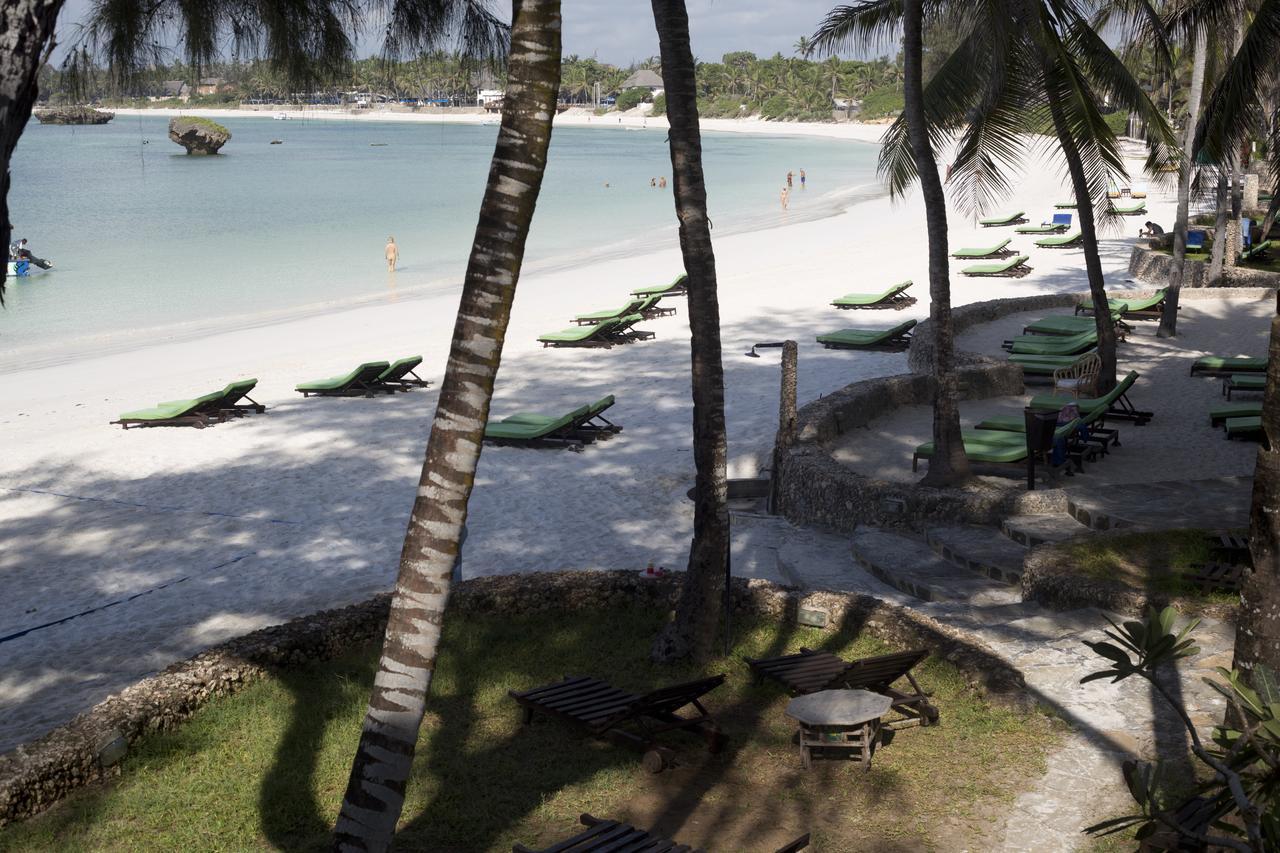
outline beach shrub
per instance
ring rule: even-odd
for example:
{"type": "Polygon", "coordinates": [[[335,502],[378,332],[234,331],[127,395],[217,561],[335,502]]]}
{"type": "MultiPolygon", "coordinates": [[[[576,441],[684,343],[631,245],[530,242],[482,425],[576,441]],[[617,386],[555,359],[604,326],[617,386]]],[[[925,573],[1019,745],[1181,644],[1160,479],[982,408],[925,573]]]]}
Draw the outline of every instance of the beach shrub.
{"type": "Polygon", "coordinates": [[[217,133],[230,135],[230,131],[225,127],[211,120],[206,118],[186,115],[178,116],[178,120],[199,126],[209,131],[217,133]]]}
{"type": "Polygon", "coordinates": [[[791,105],[786,96],[782,95],[774,95],[763,102],[760,107],[759,112],[761,116],[767,119],[784,119],[791,110],[791,105]]]}
{"type": "Polygon", "coordinates": [[[653,101],[653,108],[650,114],[656,116],[665,115],[666,111],[666,103],[664,94],[658,94],[653,101]]]}
{"type": "Polygon", "coordinates": [[[632,109],[644,101],[647,93],[646,89],[632,88],[624,91],[617,96],[616,103],[616,108],[620,111],[624,111],[632,109]]]}
{"type": "Polygon", "coordinates": [[[1122,110],[1103,115],[1109,129],[1118,136],[1124,135],[1127,131],[1128,119],[1128,112],[1122,110]]]}
{"type": "Polygon", "coordinates": [[[895,86],[876,89],[867,95],[863,100],[860,118],[867,119],[898,115],[903,109],[905,104],[902,90],[895,86]]]}

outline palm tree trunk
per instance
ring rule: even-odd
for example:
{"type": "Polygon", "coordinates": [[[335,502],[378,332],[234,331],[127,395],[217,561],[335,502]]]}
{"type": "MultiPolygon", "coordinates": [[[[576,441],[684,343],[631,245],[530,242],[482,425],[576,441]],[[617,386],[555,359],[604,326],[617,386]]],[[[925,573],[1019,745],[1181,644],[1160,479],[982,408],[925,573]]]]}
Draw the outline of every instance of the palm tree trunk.
{"type": "Polygon", "coordinates": [[[934,336],[934,399],[932,432],[934,449],[923,484],[938,487],[958,485],[970,476],[969,460],[965,456],[959,421],[957,381],[954,370],[954,331],[952,323],[945,193],[938,174],[936,159],[928,138],[923,92],[922,61],[923,0],[906,0],[903,6],[904,107],[909,139],[925,205],[929,260],[930,322],[934,336]]]}
{"type": "Polygon", "coordinates": [[[1180,291],[1184,276],[1191,177],[1194,165],[1194,139],[1199,117],[1207,54],[1207,34],[1202,31],[1196,35],[1194,53],[1191,86],[1189,94],[1187,123],[1184,133],[1183,156],[1184,163],[1179,178],[1177,210],[1173,236],[1172,261],[1164,308],[1157,333],[1158,337],[1171,337],[1177,335],[1176,324],[1180,291]]]}
{"type": "Polygon", "coordinates": [[[1271,320],[1268,369],[1262,416],[1264,435],[1257,457],[1251,502],[1250,547],[1254,570],[1244,582],[1237,621],[1233,668],[1243,669],[1251,678],[1254,665],[1264,664],[1273,669],[1280,669],[1280,315],[1271,320]]]}
{"type": "Polygon", "coordinates": [[[691,338],[693,418],[693,452],[696,471],[694,533],[684,585],[674,618],[655,639],[651,655],[657,661],[671,661],[690,657],[701,662],[711,656],[718,631],[729,556],[729,528],[726,463],[727,447],[724,407],[724,389],[715,264],[707,212],[696,94],[696,77],[684,0],[651,0],[660,47],[662,76],[666,95],[674,195],[684,267],[689,277],[688,310],[691,338]]]}
{"type": "Polygon", "coordinates": [[[1223,273],[1230,207],[1230,199],[1228,183],[1229,175],[1235,175],[1234,163],[1224,167],[1220,167],[1216,183],[1215,202],[1216,213],[1214,237],[1209,273],[1206,283],[1211,284],[1221,277],[1223,273]]]}
{"type": "Polygon", "coordinates": [[[1245,150],[1232,159],[1231,182],[1231,200],[1230,217],[1225,235],[1224,256],[1224,266],[1235,267],[1241,250],[1241,240],[1243,205],[1243,182],[1245,170],[1242,166],[1248,162],[1249,151],[1246,143],[1245,150]]]}
{"type": "MultiPolygon", "coordinates": [[[[37,81],[39,70],[53,48],[57,17],[63,5],[63,0],[8,0],[0,11],[0,241],[7,251],[13,237],[7,200],[11,184],[9,165],[18,141],[28,122],[38,94],[37,81]]],[[[8,266],[0,275],[0,305],[4,304],[4,287],[8,266]]]]}
{"type": "Polygon", "coordinates": [[[432,676],[449,593],[452,568],[457,554],[527,237],[545,168],[560,72],[560,0],[514,0],[510,60],[501,124],[467,270],[450,352],[428,443],[418,489],[404,543],[378,670],[334,839],[335,849],[346,851],[388,850],[399,817],[432,676]]]}

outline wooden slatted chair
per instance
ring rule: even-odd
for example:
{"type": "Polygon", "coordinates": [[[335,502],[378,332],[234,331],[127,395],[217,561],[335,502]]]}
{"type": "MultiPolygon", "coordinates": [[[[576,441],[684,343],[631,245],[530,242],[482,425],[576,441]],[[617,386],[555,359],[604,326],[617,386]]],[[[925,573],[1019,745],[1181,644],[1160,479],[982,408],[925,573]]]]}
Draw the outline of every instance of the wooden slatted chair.
{"type": "Polygon", "coordinates": [[[928,650],[921,649],[858,659],[850,662],[830,653],[802,648],[799,654],[766,659],[744,658],[755,674],[758,683],[767,677],[779,681],[794,693],[805,694],[831,689],[865,689],[894,699],[893,709],[902,715],[901,719],[888,721],[884,726],[893,729],[936,724],[939,713],[910,671],[928,656],[928,650]],[[899,691],[891,686],[901,678],[907,678],[912,692],[899,691]]]}
{"type": "Polygon", "coordinates": [[[713,754],[721,749],[724,739],[712,716],[701,703],[701,698],[724,683],[725,675],[720,675],[659,689],[643,694],[636,694],[614,687],[601,679],[579,676],[566,676],[562,681],[525,691],[509,691],[509,695],[524,708],[523,723],[530,724],[537,713],[560,718],[586,729],[593,736],[611,739],[644,752],[642,763],[648,772],[657,773],[673,763],[674,753],[656,741],[662,733],[680,729],[702,734],[713,754]],[[682,715],[678,712],[691,706],[693,714],[682,715]]]}
{"type": "MultiPolygon", "coordinates": [[[[516,843],[512,853],[617,853],[692,853],[704,853],[700,848],[694,848],[663,838],[652,833],[618,821],[597,818],[585,813],[580,816],[580,821],[587,829],[570,838],[538,850],[516,843]]],[[[795,853],[807,847],[811,836],[807,833],[779,849],[775,853],[795,853]]]]}

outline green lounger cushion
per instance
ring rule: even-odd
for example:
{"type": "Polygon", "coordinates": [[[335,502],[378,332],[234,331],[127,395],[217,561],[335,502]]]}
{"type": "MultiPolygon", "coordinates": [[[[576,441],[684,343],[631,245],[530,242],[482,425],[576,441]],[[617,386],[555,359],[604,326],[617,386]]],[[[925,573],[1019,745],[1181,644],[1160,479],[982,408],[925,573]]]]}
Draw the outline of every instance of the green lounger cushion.
{"type": "Polygon", "coordinates": [[[1248,416],[1244,417],[1229,418],[1224,422],[1227,438],[1237,435],[1248,435],[1262,432],[1262,416],[1248,416]]]}
{"type": "Polygon", "coordinates": [[[618,325],[619,320],[607,320],[599,323],[577,326],[557,332],[546,333],[537,338],[538,342],[557,343],[574,343],[585,342],[598,334],[618,325]]]}
{"type": "Polygon", "coordinates": [[[120,415],[119,420],[158,421],[193,415],[202,406],[221,398],[221,391],[193,399],[164,402],[152,408],[128,412],[120,415]]]}
{"type": "Polygon", "coordinates": [[[486,430],[495,423],[504,424],[518,424],[541,425],[556,423],[567,417],[570,423],[579,420],[584,420],[591,415],[591,406],[585,405],[573,410],[566,415],[558,416],[549,416],[533,413],[517,413],[496,422],[492,422],[486,426],[486,430]]]}
{"type": "Polygon", "coordinates": [[[1025,263],[1029,257],[1025,255],[1016,255],[998,263],[975,265],[960,270],[962,274],[971,276],[998,275],[1009,271],[1025,263]]]}
{"type": "Polygon", "coordinates": [[[1036,335],[1020,336],[1013,339],[1011,352],[1021,354],[1046,355],[1074,355],[1097,346],[1097,336],[1095,331],[1086,331],[1068,336],[1054,336],[1036,335]]]}
{"type": "Polygon", "coordinates": [[[1059,202],[1054,204],[1055,209],[1073,209],[1077,207],[1077,202],[1074,201],[1070,202],[1059,202]]]}
{"type": "Polygon", "coordinates": [[[1038,395],[1033,397],[1028,405],[1033,408],[1048,410],[1057,410],[1070,403],[1075,403],[1082,413],[1089,412],[1099,408],[1104,409],[1109,407],[1128,391],[1135,383],[1139,375],[1136,371],[1130,371],[1112,390],[1102,397],[1094,398],[1077,398],[1048,395],[1038,395]]]}
{"type": "MultiPolygon", "coordinates": [[[[974,462],[995,463],[1013,463],[1018,462],[1026,458],[1025,442],[1007,443],[985,443],[965,440],[964,445],[964,451],[969,460],[974,462]]],[[[933,442],[918,445],[915,451],[915,456],[922,458],[930,458],[933,453],[933,442]]]]}
{"type": "MultiPolygon", "coordinates": [[[[1036,321],[1026,327],[1026,331],[1037,333],[1042,336],[1062,336],[1073,335],[1097,329],[1093,316],[1069,315],[1052,315],[1036,321]]],[[[1118,313],[1113,313],[1113,320],[1119,319],[1118,313]]]]}
{"type": "MultiPolygon", "coordinates": [[[[1164,301],[1167,292],[1163,288],[1156,291],[1151,295],[1143,297],[1128,297],[1123,300],[1108,299],[1109,310],[1124,314],[1151,310],[1164,301]]],[[[1086,299],[1078,303],[1080,307],[1091,310],[1093,304],[1091,299],[1086,299]]]]}
{"type": "Polygon", "coordinates": [[[1011,224],[1023,218],[1025,212],[1021,210],[1011,214],[996,216],[979,220],[979,223],[984,226],[989,226],[1011,224]]]}
{"type": "Polygon", "coordinates": [[[1009,356],[1009,361],[1022,367],[1024,374],[1037,375],[1050,375],[1056,370],[1076,364],[1081,356],[1073,355],[1058,356],[1050,355],[1014,354],[1009,356]]]}
{"type": "Polygon", "coordinates": [[[1266,375],[1262,373],[1243,373],[1229,375],[1229,382],[1233,390],[1261,390],[1265,389],[1266,383],[1266,375]]]}
{"type": "Polygon", "coordinates": [[[593,417],[612,407],[615,403],[615,396],[611,393],[589,405],[589,416],[593,417]]]}
{"type": "MultiPolygon", "coordinates": [[[[1014,441],[1025,441],[1025,418],[1020,415],[1010,415],[1006,416],[994,416],[983,420],[976,425],[976,432],[991,432],[997,435],[1011,436],[1014,441]]],[[[1055,440],[1068,438],[1082,423],[1092,422],[1087,418],[1078,418],[1055,428],[1055,440]]]]}
{"type": "Polygon", "coordinates": [[[848,347],[870,347],[884,343],[912,329],[916,324],[917,320],[909,320],[889,329],[882,330],[872,329],[847,329],[818,336],[816,340],[820,343],[848,347]]]}
{"type": "Polygon", "coordinates": [[[1267,253],[1273,248],[1277,247],[1276,241],[1271,240],[1267,240],[1255,246],[1240,256],[1241,260],[1247,261],[1251,261],[1267,253]]]}
{"type": "Polygon", "coordinates": [[[404,378],[407,374],[419,366],[423,360],[422,356],[410,356],[398,359],[390,364],[388,368],[376,378],[378,382],[397,381],[404,378]]]}
{"type": "Polygon", "coordinates": [[[959,259],[977,259],[990,257],[1002,251],[1011,242],[1011,238],[1007,238],[994,246],[983,248],[962,248],[952,253],[951,257],[959,259]]]}
{"type": "Polygon", "coordinates": [[[525,421],[508,418],[501,421],[487,423],[485,430],[485,438],[515,441],[532,441],[548,437],[573,423],[575,419],[583,416],[589,407],[583,406],[561,417],[525,421]]]}
{"type": "Polygon", "coordinates": [[[1082,235],[1079,231],[1074,233],[1047,237],[1035,241],[1036,246],[1044,248],[1056,248],[1068,246],[1080,240],[1082,235]]]}
{"type": "Polygon", "coordinates": [[[1015,228],[1015,233],[1024,234],[1050,234],[1059,232],[1066,229],[1061,225],[1043,224],[1041,225],[1026,225],[1015,228]]]}
{"type": "Polygon", "coordinates": [[[832,306],[859,306],[872,305],[893,297],[911,287],[913,283],[910,279],[891,287],[877,294],[867,294],[853,293],[847,294],[832,301],[832,306]]]}
{"type": "Polygon", "coordinates": [[[1113,212],[1123,215],[1131,215],[1145,212],[1146,208],[1145,202],[1140,202],[1133,205],[1118,205],[1113,203],[1111,206],[1113,212]]]}
{"type": "Polygon", "coordinates": [[[1210,410],[1210,421],[1212,426],[1216,426],[1228,419],[1246,417],[1261,417],[1263,404],[1260,400],[1246,402],[1230,403],[1215,407],[1210,410]]]}
{"type": "Polygon", "coordinates": [[[1266,371],[1268,358],[1246,357],[1229,357],[1205,356],[1197,359],[1193,364],[1191,372],[1242,373],[1257,373],[1266,371]]]}
{"type": "MultiPolygon", "coordinates": [[[[599,311],[578,315],[573,318],[575,322],[592,324],[618,318],[641,310],[648,300],[644,298],[638,298],[630,301],[619,309],[599,311]]],[[[661,297],[649,297],[655,301],[661,297]]]]}
{"type": "Polygon", "coordinates": [[[671,283],[664,285],[654,285],[638,288],[632,291],[632,295],[637,296],[647,296],[666,293],[670,291],[685,289],[687,286],[687,273],[682,273],[673,279],[671,283]]]}
{"type": "Polygon", "coordinates": [[[375,378],[385,372],[391,365],[385,360],[364,363],[349,373],[344,375],[297,384],[295,391],[334,391],[343,389],[351,385],[363,374],[367,376],[372,374],[371,378],[375,378]]]}

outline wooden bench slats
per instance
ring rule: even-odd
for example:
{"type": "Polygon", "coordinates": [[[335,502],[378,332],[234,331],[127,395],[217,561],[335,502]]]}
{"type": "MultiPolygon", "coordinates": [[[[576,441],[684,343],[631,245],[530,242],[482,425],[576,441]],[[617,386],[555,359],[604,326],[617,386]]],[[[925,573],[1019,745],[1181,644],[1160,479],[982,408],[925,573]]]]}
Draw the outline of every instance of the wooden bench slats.
{"type": "Polygon", "coordinates": [[[1236,564],[1212,563],[1195,567],[1182,573],[1182,578],[1198,587],[1201,592],[1207,593],[1215,591],[1238,592],[1249,570],[1247,566],[1236,564]]]}
{"type": "Polygon", "coordinates": [[[560,696],[551,701],[542,701],[539,703],[562,713],[576,714],[590,711],[603,706],[625,706],[639,697],[626,691],[607,687],[595,688],[581,694],[567,695],[560,696]]]}
{"type": "Polygon", "coordinates": [[[605,683],[596,679],[585,677],[567,677],[560,682],[524,691],[512,691],[511,695],[523,698],[535,699],[541,701],[568,690],[579,689],[578,686],[591,683],[598,684],[605,683]]]}

